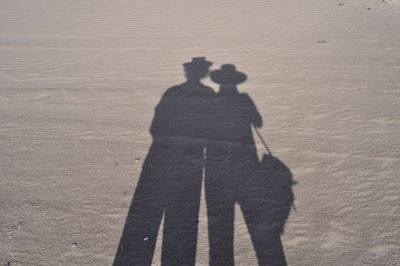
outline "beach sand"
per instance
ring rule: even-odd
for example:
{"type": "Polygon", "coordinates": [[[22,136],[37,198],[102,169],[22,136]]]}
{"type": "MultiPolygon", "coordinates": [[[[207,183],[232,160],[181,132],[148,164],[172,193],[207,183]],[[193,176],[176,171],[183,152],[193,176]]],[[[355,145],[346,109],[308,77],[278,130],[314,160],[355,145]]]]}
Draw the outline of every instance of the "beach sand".
{"type": "MultiPolygon", "coordinates": [[[[1,1],[0,10],[0,265],[112,265],[143,163],[152,141],[149,131],[155,108],[166,89],[184,81],[182,63],[190,61],[192,57],[204,56],[213,63],[212,70],[230,62],[249,77],[239,88],[252,98],[265,122],[260,131],[271,149],[290,169],[297,184],[294,188],[296,210],[289,217],[282,239],[288,265],[400,265],[400,183],[398,179],[400,170],[400,1],[385,2],[373,0],[325,1],[226,1],[57,1],[44,0],[40,1],[1,1]]],[[[235,260],[237,265],[257,265],[254,248],[238,205],[235,214],[235,260]]],[[[196,265],[208,265],[209,249],[206,208],[203,191],[201,200],[196,265]]],[[[159,237],[153,261],[156,266],[160,263],[161,242],[159,237]]],[[[217,86],[208,79],[204,83],[217,90],[217,86]]],[[[257,146],[261,154],[263,147],[258,141],[257,146]]]]}

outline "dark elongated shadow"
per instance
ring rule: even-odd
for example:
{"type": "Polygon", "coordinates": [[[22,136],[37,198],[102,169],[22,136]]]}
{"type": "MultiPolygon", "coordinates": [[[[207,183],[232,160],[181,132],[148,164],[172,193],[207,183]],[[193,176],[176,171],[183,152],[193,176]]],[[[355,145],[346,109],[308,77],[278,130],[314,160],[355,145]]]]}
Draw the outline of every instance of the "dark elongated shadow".
{"type": "Polygon", "coordinates": [[[265,143],[265,153],[261,161],[259,161],[252,131],[252,127],[258,128],[262,126],[262,119],[254,103],[248,95],[238,91],[237,85],[246,80],[246,75],[236,70],[235,65],[225,64],[218,70],[211,72],[211,79],[220,85],[214,110],[218,114],[214,119],[214,125],[207,151],[205,183],[205,192],[207,205],[209,228],[210,256],[210,265],[234,265],[233,245],[234,215],[235,202],[241,207],[256,253],[259,265],[287,265],[280,236],[283,232],[284,226],[289,214],[294,198],[292,190],[293,181],[291,172],[279,159],[269,154],[269,150],[265,143]]]}
{"type": "Polygon", "coordinates": [[[150,131],[153,137],[153,143],[145,160],[140,178],[129,210],[124,229],[114,261],[114,265],[151,265],[160,224],[164,214],[164,226],[161,264],[166,265],[195,265],[199,208],[202,182],[204,178],[208,220],[210,251],[210,265],[234,265],[233,243],[234,229],[234,208],[236,202],[241,207],[260,265],[287,265],[281,240],[285,223],[289,215],[294,198],[292,190],[293,181],[291,172],[279,159],[266,152],[261,161],[259,161],[251,127],[262,127],[262,119],[250,97],[246,94],[238,91],[237,85],[246,80],[246,75],[237,71],[233,65],[223,65],[220,70],[212,71],[210,77],[221,86],[217,94],[210,88],[202,84],[200,80],[208,75],[208,70],[211,63],[202,58],[193,58],[192,62],[184,64],[187,82],[168,89],[157,106],[150,131]]]}
{"type": "Polygon", "coordinates": [[[204,165],[204,149],[207,144],[208,133],[211,122],[213,102],[216,93],[210,88],[202,84],[200,80],[208,75],[210,63],[203,58],[195,58],[190,62],[184,64],[187,81],[180,85],[169,88],[165,93],[156,108],[150,131],[153,137],[153,142],[144,163],[143,168],[128,215],[115,259],[113,265],[150,265],[153,257],[157,235],[161,220],[164,214],[164,224],[162,254],[162,265],[194,265],[196,249],[199,206],[204,165]]]}

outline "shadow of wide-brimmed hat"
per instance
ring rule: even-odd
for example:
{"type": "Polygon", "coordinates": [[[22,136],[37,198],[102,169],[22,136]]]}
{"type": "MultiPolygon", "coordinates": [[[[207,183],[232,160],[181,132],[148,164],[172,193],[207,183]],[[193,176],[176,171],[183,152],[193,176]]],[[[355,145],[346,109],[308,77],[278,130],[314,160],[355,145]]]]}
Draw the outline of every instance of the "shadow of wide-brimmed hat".
{"type": "Polygon", "coordinates": [[[232,64],[225,64],[221,66],[221,69],[212,71],[210,74],[210,77],[212,81],[218,84],[234,84],[236,85],[242,83],[246,81],[247,77],[244,73],[237,71],[234,65],[232,64]]]}
{"type": "Polygon", "coordinates": [[[194,57],[191,62],[182,63],[185,68],[207,68],[211,66],[213,62],[207,61],[205,57],[194,57]]]}

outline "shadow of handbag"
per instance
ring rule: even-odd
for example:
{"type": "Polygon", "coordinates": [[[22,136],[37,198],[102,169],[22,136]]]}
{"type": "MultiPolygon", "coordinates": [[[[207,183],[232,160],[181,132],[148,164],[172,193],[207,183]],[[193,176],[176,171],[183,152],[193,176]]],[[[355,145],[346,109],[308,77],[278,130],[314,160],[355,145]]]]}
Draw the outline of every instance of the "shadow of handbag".
{"type": "Polygon", "coordinates": [[[278,158],[272,155],[272,153],[264,140],[256,128],[254,128],[266,151],[262,157],[255,172],[256,183],[262,188],[263,194],[263,203],[268,210],[266,210],[269,214],[269,220],[275,225],[273,226],[283,234],[284,229],[284,225],[289,216],[292,206],[295,211],[294,200],[293,185],[297,184],[293,180],[293,176],[289,168],[278,158]]]}

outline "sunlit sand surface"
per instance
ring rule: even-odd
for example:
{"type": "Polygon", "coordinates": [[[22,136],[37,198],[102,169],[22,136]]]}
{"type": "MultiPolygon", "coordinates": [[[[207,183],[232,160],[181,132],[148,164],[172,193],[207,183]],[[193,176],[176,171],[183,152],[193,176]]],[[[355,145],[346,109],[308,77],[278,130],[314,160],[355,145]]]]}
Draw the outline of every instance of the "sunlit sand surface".
{"type": "MultiPolygon", "coordinates": [[[[275,155],[287,165],[297,183],[294,187],[296,211],[291,212],[282,237],[283,248],[289,265],[400,265],[399,191],[400,153],[400,3],[396,0],[386,2],[374,0],[324,1],[226,1],[1,1],[0,7],[0,265],[112,265],[142,167],[152,141],[149,131],[155,108],[166,89],[184,81],[182,63],[190,61],[193,57],[204,56],[213,63],[211,69],[218,69],[222,64],[231,63],[248,76],[248,80],[239,86],[239,90],[248,94],[253,100],[264,121],[260,132],[275,155]]],[[[255,252],[240,208],[236,205],[234,243],[236,265],[256,265],[255,252]]],[[[197,265],[207,265],[209,260],[207,210],[203,194],[200,211],[196,259],[197,265]]],[[[153,262],[159,265],[161,254],[161,227],[153,262]]],[[[205,78],[204,83],[217,91],[218,85],[205,78]]],[[[263,145],[257,139],[257,147],[262,154],[263,145]]]]}

